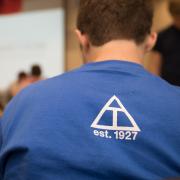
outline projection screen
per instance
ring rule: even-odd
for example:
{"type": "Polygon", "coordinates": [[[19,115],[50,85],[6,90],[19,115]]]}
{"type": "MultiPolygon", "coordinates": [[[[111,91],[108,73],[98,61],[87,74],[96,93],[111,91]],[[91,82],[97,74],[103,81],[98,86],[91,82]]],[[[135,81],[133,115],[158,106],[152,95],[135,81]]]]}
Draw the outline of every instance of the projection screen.
{"type": "Polygon", "coordinates": [[[44,78],[48,78],[63,73],[64,69],[64,14],[63,9],[56,9],[42,11],[39,11],[2,16],[0,18],[0,89],[6,89],[12,82],[16,80],[18,71],[24,71],[29,72],[30,68],[33,64],[37,64],[41,65],[43,72],[44,78]]]}

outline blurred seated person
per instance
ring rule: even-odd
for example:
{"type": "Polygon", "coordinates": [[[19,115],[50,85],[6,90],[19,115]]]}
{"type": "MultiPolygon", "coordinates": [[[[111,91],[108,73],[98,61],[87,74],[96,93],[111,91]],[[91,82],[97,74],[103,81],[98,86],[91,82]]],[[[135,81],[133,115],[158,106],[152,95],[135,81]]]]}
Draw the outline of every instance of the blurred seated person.
{"type": "Polygon", "coordinates": [[[1,102],[0,103],[0,119],[2,117],[3,111],[3,106],[1,102]]]}
{"type": "Polygon", "coordinates": [[[3,110],[4,106],[3,108],[3,94],[0,90],[0,118],[2,116],[3,110]]]}
{"type": "Polygon", "coordinates": [[[16,94],[29,85],[30,85],[31,81],[30,83],[29,77],[26,73],[22,71],[23,72],[19,72],[17,81],[13,84],[12,84],[10,88],[10,92],[9,92],[11,97],[14,97],[16,94]]]}
{"type": "Polygon", "coordinates": [[[42,76],[42,71],[40,66],[38,65],[33,65],[31,68],[30,78],[30,82],[33,83],[43,79],[42,76]]]}
{"type": "Polygon", "coordinates": [[[152,62],[155,69],[156,74],[158,74],[164,79],[170,83],[174,85],[180,86],[180,1],[178,0],[171,0],[169,3],[169,9],[170,13],[172,16],[173,20],[173,24],[159,33],[159,35],[156,46],[155,45],[153,56],[153,62],[152,62]]]}

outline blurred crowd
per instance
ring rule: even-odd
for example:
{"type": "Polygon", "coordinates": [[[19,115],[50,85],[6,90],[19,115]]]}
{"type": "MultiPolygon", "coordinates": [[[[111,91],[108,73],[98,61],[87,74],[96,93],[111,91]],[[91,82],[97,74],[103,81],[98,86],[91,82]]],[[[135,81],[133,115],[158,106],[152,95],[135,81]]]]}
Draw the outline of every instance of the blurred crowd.
{"type": "Polygon", "coordinates": [[[42,71],[40,66],[38,65],[33,65],[31,68],[30,73],[23,71],[21,71],[19,72],[15,81],[11,83],[7,89],[8,90],[6,90],[2,92],[0,90],[0,116],[1,118],[4,109],[8,102],[15,96],[23,89],[31,84],[43,79],[42,76],[42,71]]]}

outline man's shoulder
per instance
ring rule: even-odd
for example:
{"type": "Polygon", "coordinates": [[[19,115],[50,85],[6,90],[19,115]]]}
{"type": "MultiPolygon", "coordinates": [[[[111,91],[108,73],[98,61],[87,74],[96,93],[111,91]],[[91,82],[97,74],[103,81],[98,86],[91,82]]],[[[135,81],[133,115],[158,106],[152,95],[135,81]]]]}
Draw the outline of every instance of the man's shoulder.
{"type": "Polygon", "coordinates": [[[164,80],[160,78],[159,78],[160,80],[156,82],[156,86],[155,90],[157,90],[157,97],[162,103],[162,101],[167,103],[167,104],[171,105],[172,108],[179,106],[180,106],[180,88],[179,86],[175,86],[164,80]]]}
{"type": "MultiPolygon", "coordinates": [[[[43,80],[37,83],[33,84],[21,91],[21,93],[15,98],[22,102],[28,104],[30,103],[33,104],[36,102],[40,103],[48,100],[57,98],[57,97],[61,99],[65,97],[73,97],[82,94],[82,92],[88,90],[89,86],[90,88],[93,82],[97,85],[101,86],[102,89],[101,82],[106,80],[105,74],[104,76],[103,74],[103,79],[96,78],[94,78],[98,76],[94,76],[93,72],[88,72],[84,71],[80,68],[63,74],[46,80],[43,80]]],[[[144,76],[144,77],[139,79],[137,83],[142,83],[146,86],[144,86],[138,89],[143,92],[146,93],[150,93],[154,95],[154,96],[158,96],[160,95],[165,98],[172,99],[175,101],[180,102],[180,87],[172,85],[162,79],[147,72],[144,76]]],[[[121,90],[121,86],[117,86],[116,88],[120,90],[121,90]]],[[[116,84],[117,79],[116,78],[114,84],[116,84]]],[[[108,87],[111,92],[111,87],[106,86],[108,87]]],[[[117,74],[118,78],[121,75],[117,74]]],[[[109,73],[107,77],[109,78],[109,73]]],[[[113,74],[113,78],[115,78],[114,76],[113,74]]],[[[123,78],[125,77],[121,77],[119,78],[123,78]]]]}
{"type": "Polygon", "coordinates": [[[10,101],[6,107],[4,114],[3,119],[7,119],[10,113],[11,114],[20,114],[23,112],[29,113],[31,108],[31,114],[37,110],[46,107],[44,106],[48,106],[48,108],[52,108],[51,106],[57,101],[55,100],[61,101],[61,99],[68,96],[68,92],[69,93],[74,91],[76,82],[73,78],[76,73],[77,70],[73,70],[75,71],[68,72],[61,75],[37,82],[30,85],[22,90],[10,101]],[[73,85],[74,89],[72,87],[73,85]]]}
{"type": "Polygon", "coordinates": [[[42,80],[38,82],[32,84],[22,90],[17,96],[18,97],[22,99],[29,99],[36,98],[38,99],[43,96],[47,96],[47,98],[56,94],[53,93],[59,93],[59,94],[66,91],[67,90],[71,87],[73,86],[75,89],[76,81],[79,81],[79,76],[78,69],[75,69],[75,70],[68,72],[62,74],[48,79],[42,80]]]}
{"type": "Polygon", "coordinates": [[[159,89],[164,90],[164,92],[174,93],[178,95],[180,95],[180,86],[176,86],[172,84],[171,84],[167,81],[158,76],[154,75],[150,73],[149,72],[151,79],[155,84],[154,83],[155,88],[159,89]]]}
{"type": "Polygon", "coordinates": [[[140,83],[144,83],[144,88],[140,88],[144,91],[149,92],[154,95],[163,97],[162,96],[166,97],[166,99],[169,98],[173,99],[173,97],[175,101],[179,101],[180,103],[180,86],[176,86],[171,84],[165,80],[158,76],[152,74],[147,71],[146,72],[146,76],[143,77],[141,81],[143,81],[140,83]]]}

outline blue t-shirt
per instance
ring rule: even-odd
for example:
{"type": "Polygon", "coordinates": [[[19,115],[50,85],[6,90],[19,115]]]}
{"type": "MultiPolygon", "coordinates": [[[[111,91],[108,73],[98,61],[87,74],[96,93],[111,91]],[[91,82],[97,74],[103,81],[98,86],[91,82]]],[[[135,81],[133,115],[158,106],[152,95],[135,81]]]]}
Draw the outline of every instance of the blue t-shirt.
{"type": "Polygon", "coordinates": [[[173,177],[180,177],[180,88],[171,85],[161,79],[150,74],[140,65],[128,62],[111,60],[103,62],[93,63],[86,64],[80,68],[73,71],[51,79],[40,82],[29,87],[24,90],[13,99],[7,107],[1,122],[0,157],[0,179],[7,180],[99,180],[160,180],[173,177]]]}

